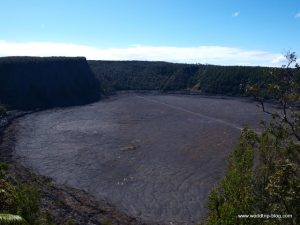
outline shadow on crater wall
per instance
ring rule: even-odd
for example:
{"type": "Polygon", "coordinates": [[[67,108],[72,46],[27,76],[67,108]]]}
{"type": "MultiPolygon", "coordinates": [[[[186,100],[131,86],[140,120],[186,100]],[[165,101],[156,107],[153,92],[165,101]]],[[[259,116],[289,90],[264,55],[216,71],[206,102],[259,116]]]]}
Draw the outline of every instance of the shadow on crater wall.
{"type": "Polygon", "coordinates": [[[7,105],[11,108],[24,109],[30,109],[58,107],[66,106],[79,105],[90,103],[100,99],[100,86],[99,82],[95,77],[84,57],[76,57],[72,58],[68,57],[2,57],[0,60],[0,103],[7,105]]]}

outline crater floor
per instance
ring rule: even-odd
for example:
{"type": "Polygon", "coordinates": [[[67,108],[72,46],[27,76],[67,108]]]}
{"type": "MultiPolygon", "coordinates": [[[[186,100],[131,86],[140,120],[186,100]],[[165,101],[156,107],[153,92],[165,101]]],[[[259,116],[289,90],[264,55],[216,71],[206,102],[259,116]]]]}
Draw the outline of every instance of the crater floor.
{"type": "Polygon", "coordinates": [[[38,173],[52,178],[58,183],[85,190],[99,199],[105,199],[130,215],[141,218],[146,221],[150,221],[168,224],[195,224],[205,216],[207,199],[209,192],[216,182],[224,173],[228,156],[238,139],[241,127],[248,126],[258,130],[260,121],[264,116],[260,109],[253,103],[238,99],[224,99],[208,97],[171,95],[148,95],[126,94],[112,97],[107,100],[88,105],[63,109],[57,109],[40,112],[29,115],[17,121],[17,138],[15,150],[15,157],[23,164],[38,173]]]}

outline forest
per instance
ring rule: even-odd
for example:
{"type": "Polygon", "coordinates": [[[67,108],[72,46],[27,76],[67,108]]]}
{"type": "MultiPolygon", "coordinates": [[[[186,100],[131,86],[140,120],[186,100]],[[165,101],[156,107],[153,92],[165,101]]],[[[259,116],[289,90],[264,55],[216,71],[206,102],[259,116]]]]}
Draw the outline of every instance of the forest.
{"type": "MultiPolygon", "coordinates": [[[[212,94],[236,96],[241,96],[246,95],[244,88],[247,84],[256,83],[267,83],[273,79],[270,75],[270,68],[264,67],[234,66],[223,66],[196,64],[185,64],[161,62],[137,61],[88,61],[91,68],[99,80],[104,91],[108,93],[120,90],[158,90],[163,92],[172,91],[178,91],[182,90],[199,92],[207,94],[212,94]]],[[[272,70],[279,70],[272,67],[272,70]]]]}
{"type": "Polygon", "coordinates": [[[121,90],[155,90],[163,92],[178,91],[189,93],[236,96],[247,96],[246,87],[250,84],[257,84],[261,86],[272,81],[274,74],[281,72],[279,68],[256,67],[242,66],[222,66],[198,64],[188,64],[161,62],[139,61],[99,61],[87,60],[81,57],[0,57],[0,104],[4,105],[11,108],[26,109],[48,108],[60,106],[67,106],[85,104],[90,102],[99,100],[102,95],[108,95],[121,90]]]}

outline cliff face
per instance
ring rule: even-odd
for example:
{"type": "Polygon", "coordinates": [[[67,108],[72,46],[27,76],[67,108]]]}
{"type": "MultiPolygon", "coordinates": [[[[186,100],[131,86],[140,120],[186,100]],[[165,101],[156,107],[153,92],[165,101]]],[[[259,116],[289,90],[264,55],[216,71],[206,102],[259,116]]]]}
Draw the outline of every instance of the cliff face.
{"type": "Polygon", "coordinates": [[[0,60],[0,103],[4,104],[12,108],[25,109],[29,109],[46,108],[68,106],[86,104],[100,99],[100,86],[99,82],[95,77],[88,64],[85,58],[81,57],[72,58],[68,57],[2,57],[0,60]]]}

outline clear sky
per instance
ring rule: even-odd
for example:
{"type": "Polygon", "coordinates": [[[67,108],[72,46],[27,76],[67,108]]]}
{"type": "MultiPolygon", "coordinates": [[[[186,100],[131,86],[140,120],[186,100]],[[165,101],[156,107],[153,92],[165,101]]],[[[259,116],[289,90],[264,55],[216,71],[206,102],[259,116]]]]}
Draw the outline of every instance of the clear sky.
{"type": "Polygon", "coordinates": [[[83,55],[90,59],[160,60],[178,62],[204,63],[230,65],[279,65],[283,63],[281,54],[288,50],[296,51],[300,56],[300,0],[23,0],[0,0],[0,56],[17,55],[37,55],[41,56],[56,55],[65,55],[70,56],[83,55]]]}

